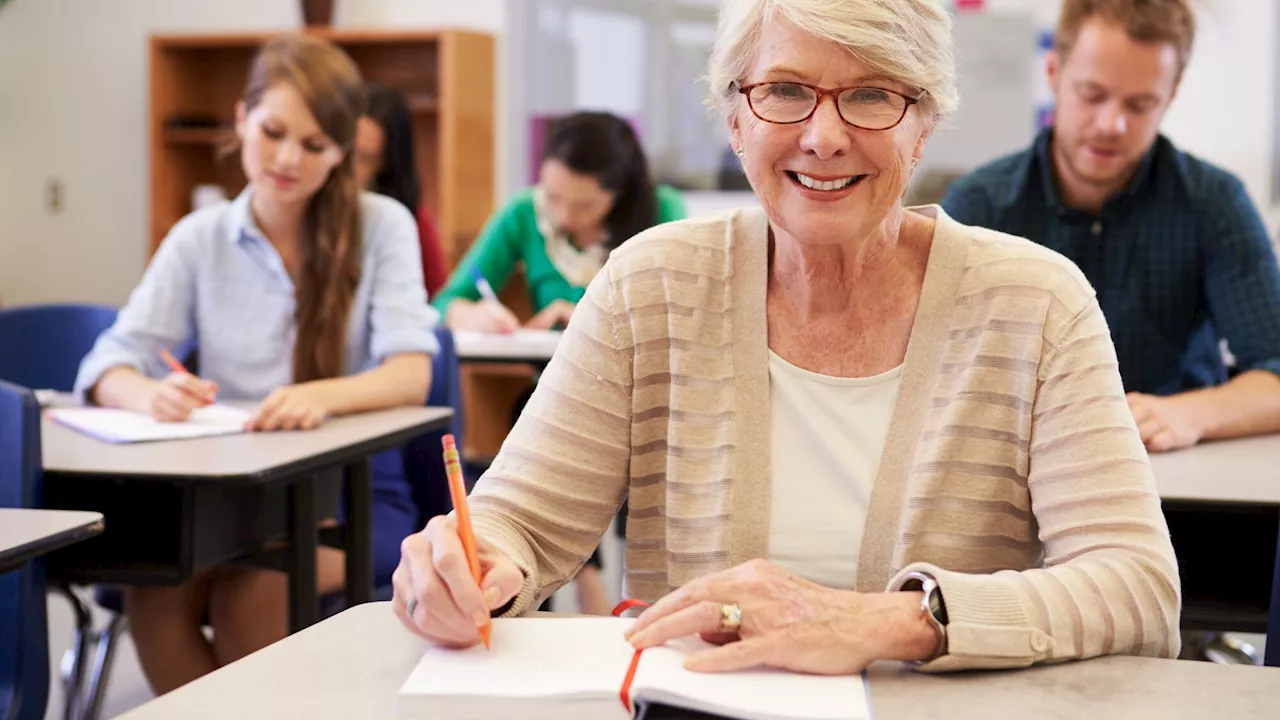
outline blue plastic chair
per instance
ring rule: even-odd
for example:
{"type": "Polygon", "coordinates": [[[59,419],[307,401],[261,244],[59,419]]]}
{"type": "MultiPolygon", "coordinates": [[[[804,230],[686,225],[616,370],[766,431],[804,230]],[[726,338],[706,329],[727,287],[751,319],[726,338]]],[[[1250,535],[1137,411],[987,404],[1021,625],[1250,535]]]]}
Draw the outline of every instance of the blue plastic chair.
{"type": "Polygon", "coordinates": [[[32,389],[49,389],[67,392],[72,390],[80,362],[89,351],[100,334],[115,322],[117,310],[106,306],[83,304],[22,306],[0,309],[0,378],[32,389]]]}
{"type": "MultiPolygon", "coordinates": [[[[44,717],[48,700],[49,670],[45,576],[43,559],[36,559],[26,563],[23,567],[0,576],[0,717],[9,720],[40,720],[44,717]]],[[[33,393],[26,388],[0,381],[0,508],[39,508],[42,503],[42,481],[39,407],[33,393]]]]}
{"type": "MultiPolygon", "coordinates": [[[[0,379],[32,389],[47,389],[71,392],[81,362],[91,349],[99,336],[115,322],[118,310],[107,306],[88,304],[53,304],[22,306],[0,309],[0,379]]],[[[116,615],[107,631],[94,631],[88,602],[68,586],[54,588],[69,601],[75,614],[77,627],[74,644],[63,664],[68,716],[74,715],[78,697],[82,694],[80,683],[91,649],[108,657],[114,649],[113,641],[123,629],[123,616],[116,615]]],[[[95,668],[94,682],[101,679],[95,668]]]]}
{"type": "Polygon", "coordinates": [[[432,517],[450,512],[452,508],[442,454],[442,439],[444,434],[453,433],[460,451],[464,446],[459,362],[453,336],[446,327],[438,327],[436,334],[441,350],[433,359],[433,374],[427,405],[453,408],[455,413],[447,430],[431,432],[413,439],[403,449],[405,469],[419,517],[419,528],[432,517]]]}

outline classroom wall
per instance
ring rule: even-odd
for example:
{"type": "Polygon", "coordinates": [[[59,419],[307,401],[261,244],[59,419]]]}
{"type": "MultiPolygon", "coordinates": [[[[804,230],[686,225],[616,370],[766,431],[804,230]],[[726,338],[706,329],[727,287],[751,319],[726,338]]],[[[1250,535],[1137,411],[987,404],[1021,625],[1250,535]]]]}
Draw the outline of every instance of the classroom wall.
{"type": "MultiPolygon", "coordinates": [[[[301,25],[299,0],[12,0],[0,12],[0,190],[0,302],[6,305],[53,301],[124,302],[144,269],[147,238],[146,68],[147,36],[153,32],[202,32],[291,29],[301,25]],[[55,178],[63,183],[63,208],[56,216],[46,210],[46,183],[55,178]]],[[[336,0],[334,22],[341,26],[386,27],[454,26],[497,33],[502,29],[502,0],[336,0]]]]}
{"type": "MultiPolygon", "coordinates": [[[[146,37],[150,32],[288,29],[300,24],[299,0],[12,0],[0,13],[0,159],[0,304],[69,300],[122,303],[137,280],[145,263],[147,171],[145,143],[146,37]],[[46,183],[55,177],[64,187],[61,213],[46,212],[46,183]]],[[[1274,233],[1280,226],[1280,204],[1271,202],[1276,53],[1280,47],[1280,3],[1251,0],[1198,0],[1201,33],[1192,64],[1163,130],[1179,145],[1240,175],[1274,233]]],[[[503,34],[509,3],[537,0],[336,0],[335,24],[367,27],[452,25],[503,34]]],[[[1050,26],[1059,3],[1052,0],[988,0],[989,12],[1029,12],[1050,26]]],[[[504,187],[507,130],[499,135],[498,187],[504,187]]],[[[499,76],[499,116],[510,119],[501,107],[508,83],[499,76]]]]}

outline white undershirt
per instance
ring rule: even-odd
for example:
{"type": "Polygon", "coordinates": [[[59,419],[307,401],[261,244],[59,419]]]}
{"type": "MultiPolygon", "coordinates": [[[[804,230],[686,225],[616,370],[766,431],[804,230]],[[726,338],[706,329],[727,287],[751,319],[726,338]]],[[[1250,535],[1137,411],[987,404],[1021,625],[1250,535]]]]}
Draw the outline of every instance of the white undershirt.
{"type": "Polygon", "coordinates": [[[901,366],[869,378],[843,378],[820,375],[795,366],[770,351],[770,382],[772,437],[772,497],[768,560],[810,581],[832,588],[851,589],[855,586],[859,551],[871,493],[900,385],[901,366]]]}

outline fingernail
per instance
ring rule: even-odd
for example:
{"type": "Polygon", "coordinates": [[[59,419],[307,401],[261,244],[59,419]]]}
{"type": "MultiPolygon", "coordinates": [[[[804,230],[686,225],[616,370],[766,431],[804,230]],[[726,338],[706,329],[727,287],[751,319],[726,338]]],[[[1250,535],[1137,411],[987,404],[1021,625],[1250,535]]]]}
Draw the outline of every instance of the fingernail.
{"type": "Polygon", "coordinates": [[[491,607],[497,604],[501,598],[500,590],[495,586],[490,586],[485,592],[486,600],[491,607]]]}

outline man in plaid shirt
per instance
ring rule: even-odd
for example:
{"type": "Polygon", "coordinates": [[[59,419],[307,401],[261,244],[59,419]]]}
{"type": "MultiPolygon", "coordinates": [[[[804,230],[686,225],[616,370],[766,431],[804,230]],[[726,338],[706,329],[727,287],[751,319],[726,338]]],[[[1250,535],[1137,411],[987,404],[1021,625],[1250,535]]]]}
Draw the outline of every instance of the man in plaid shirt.
{"type": "MultiPolygon", "coordinates": [[[[1110,327],[1130,407],[1149,450],[1164,451],[1211,439],[1280,431],[1280,274],[1269,237],[1241,182],[1233,175],[1178,150],[1157,129],[1175,94],[1192,46],[1196,22],[1185,0],[1065,0],[1047,68],[1056,99],[1054,127],[1041,133],[1031,148],[974,171],[953,183],[942,203],[947,213],[962,222],[1029,238],[1068,257],[1079,266],[1096,290],[1110,327]],[[1225,340],[1236,359],[1236,373],[1230,380],[1219,342],[1225,340]]],[[[1220,101],[1224,124],[1231,121],[1233,99],[1228,94],[1220,101]]]]}

